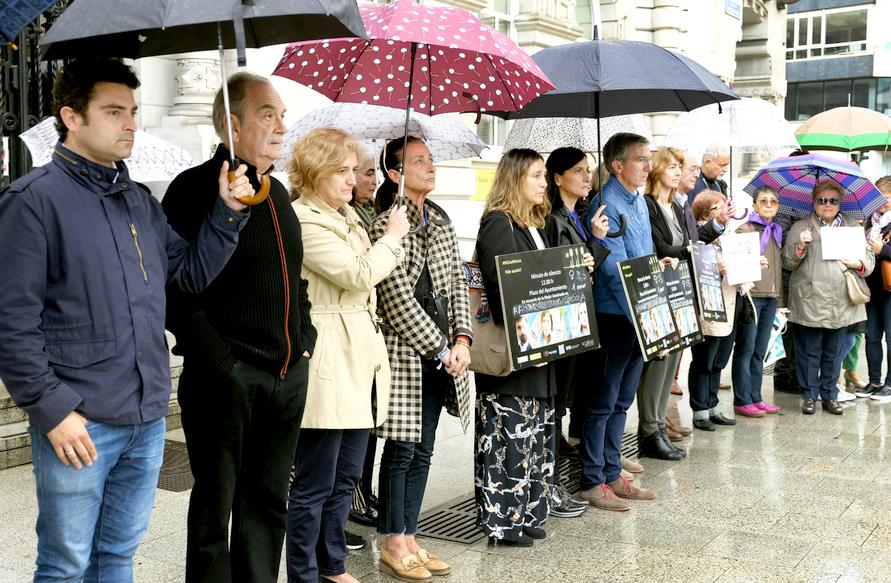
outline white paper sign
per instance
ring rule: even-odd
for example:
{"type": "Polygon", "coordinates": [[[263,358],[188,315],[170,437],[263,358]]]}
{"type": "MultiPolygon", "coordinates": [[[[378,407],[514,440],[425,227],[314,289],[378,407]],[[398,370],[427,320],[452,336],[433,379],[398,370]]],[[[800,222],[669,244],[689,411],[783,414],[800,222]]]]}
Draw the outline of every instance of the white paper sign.
{"type": "Polygon", "coordinates": [[[866,242],[864,229],[860,227],[824,227],[819,230],[822,246],[822,256],[824,260],[865,261],[866,255],[866,242]]]}
{"type": "Polygon", "coordinates": [[[760,281],[762,276],[760,262],[760,233],[753,232],[741,234],[728,234],[721,237],[721,247],[726,265],[726,275],[728,283],[732,285],[743,283],[760,281]]]}

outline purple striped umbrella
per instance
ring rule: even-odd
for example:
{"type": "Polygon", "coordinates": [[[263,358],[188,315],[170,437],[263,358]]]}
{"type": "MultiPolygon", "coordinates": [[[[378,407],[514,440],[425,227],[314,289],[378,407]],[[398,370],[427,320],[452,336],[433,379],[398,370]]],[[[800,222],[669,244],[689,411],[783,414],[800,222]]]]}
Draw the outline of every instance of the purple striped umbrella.
{"type": "Polygon", "coordinates": [[[885,198],[855,163],[833,159],[822,155],[809,154],[799,156],[785,157],[774,160],[761,169],[744,189],[748,193],[753,195],[757,189],[763,186],[769,186],[778,193],[780,201],[780,212],[799,217],[806,216],[813,212],[812,190],[817,183],[824,180],[831,179],[839,183],[845,191],[840,211],[855,219],[864,219],[874,212],[886,202],[885,198]]]}

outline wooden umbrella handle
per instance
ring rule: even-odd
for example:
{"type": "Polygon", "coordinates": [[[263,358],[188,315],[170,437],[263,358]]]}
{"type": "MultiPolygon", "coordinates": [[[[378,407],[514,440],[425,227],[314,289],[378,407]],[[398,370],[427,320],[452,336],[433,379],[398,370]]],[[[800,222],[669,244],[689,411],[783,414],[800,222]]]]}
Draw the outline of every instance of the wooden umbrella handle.
{"type": "MultiPolygon", "coordinates": [[[[253,195],[241,197],[238,198],[238,201],[248,206],[255,206],[261,204],[268,196],[271,186],[271,181],[268,175],[261,175],[259,178],[260,184],[260,188],[258,192],[253,195]]],[[[231,182],[235,180],[235,171],[228,171],[228,177],[231,182]]]]}

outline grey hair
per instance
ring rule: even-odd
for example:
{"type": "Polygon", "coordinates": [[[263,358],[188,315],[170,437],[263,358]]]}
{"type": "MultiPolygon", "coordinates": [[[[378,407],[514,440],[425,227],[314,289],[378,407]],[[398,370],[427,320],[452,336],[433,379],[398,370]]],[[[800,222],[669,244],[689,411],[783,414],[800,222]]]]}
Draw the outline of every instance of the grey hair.
{"type": "MultiPolygon", "coordinates": [[[[244,105],[248,86],[253,83],[259,83],[270,84],[269,80],[262,76],[242,70],[230,76],[227,80],[231,113],[242,120],[244,112],[244,105]]],[[[221,140],[227,141],[226,118],[222,87],[217,92],[214,100],[212,112],[214,129],[221,140]]]]}
{"type": "Polygon", "coordinates": [[[617,160],[621,161],[626,159],[629,151],[632,147],[640,145],[649,146],[649,141],[644,137],[640,135],[632,133],[621,132],[613,135],[603,147],[603,154],[604,162],[608,171],[613,176],[615,172],[612,166],[613,161],[617,160]]]}

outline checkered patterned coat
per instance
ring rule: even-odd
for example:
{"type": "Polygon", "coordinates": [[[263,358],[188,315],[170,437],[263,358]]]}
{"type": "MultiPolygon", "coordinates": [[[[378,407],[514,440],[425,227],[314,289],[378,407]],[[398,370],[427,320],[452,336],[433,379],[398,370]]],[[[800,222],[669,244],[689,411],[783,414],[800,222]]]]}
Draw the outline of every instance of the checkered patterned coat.
{"type": "MultiPolygon", "coordinates": [[[[387,421],[375,431],[378,437],[402,441],[419,442],[421,435],[422,397],[422,358],[434,358],[447,344],[451,346],[458,335],[472,336],[467,286],[454,227],[450,219],[442,208],[428,200],[424,204],[428,217],[428,228],[408,235],[401,241],[407,257],[391,274],[378,285],[378,307],[390,360],[392,377],[387,421]],[[426,257],[436,295],[447,295],[449,302],[449,339],[445,338],[435,323],[421,308],[414,295],[415,286],[421,274],[426,257]]],[[[446,404],[449,413],[460,418],[463,427],[466,432],[470,423],[471,408],[469,372],[453,378],[453,388],[446,404]]],[[[383,236],[389,211],[379,216],[370,229],[372,243],[383,236]]],[[[406,197],[409,221],[413,225],[419,224],[420,214],[416,205],[406,197]]]]}

